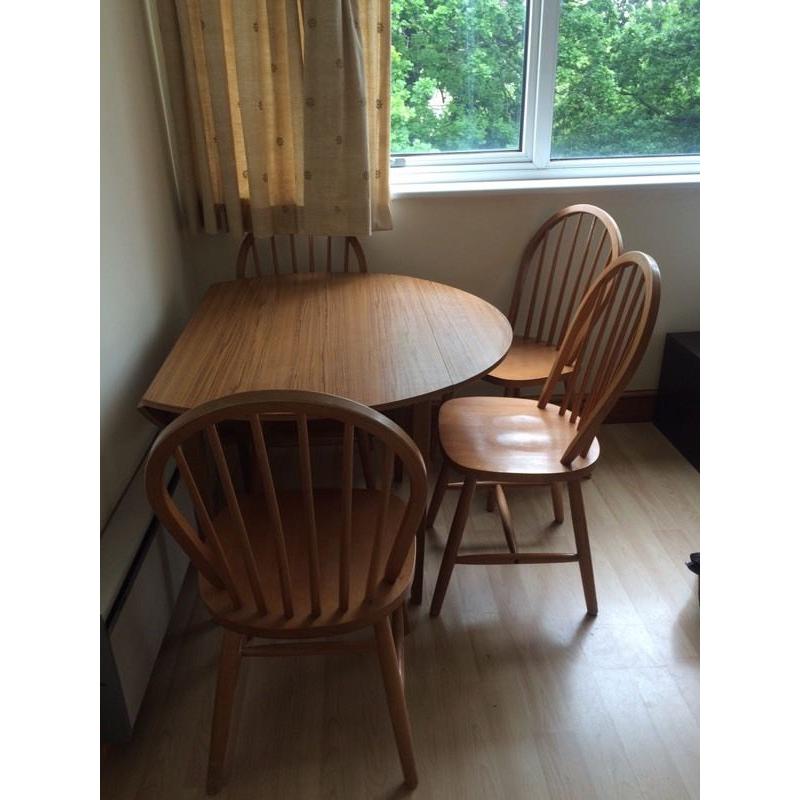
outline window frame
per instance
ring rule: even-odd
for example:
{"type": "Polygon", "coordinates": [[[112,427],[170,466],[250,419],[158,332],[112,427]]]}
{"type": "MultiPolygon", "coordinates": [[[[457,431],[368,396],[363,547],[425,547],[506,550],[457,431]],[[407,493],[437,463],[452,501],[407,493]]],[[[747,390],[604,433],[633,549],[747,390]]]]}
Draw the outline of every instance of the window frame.
{"type": "Polygon", "coordinates": [[[699,174],[700,168],[700,154],[631,156],[561,159],[550,158],[559,36],[560,0],[527,0],[525,92],[523,102],[521,148],[516,150],[468,151],[453,153],[431,153],[391,156],[390,185],[398,188],[429,184],[469,182],[662,176],[699,174]]]}

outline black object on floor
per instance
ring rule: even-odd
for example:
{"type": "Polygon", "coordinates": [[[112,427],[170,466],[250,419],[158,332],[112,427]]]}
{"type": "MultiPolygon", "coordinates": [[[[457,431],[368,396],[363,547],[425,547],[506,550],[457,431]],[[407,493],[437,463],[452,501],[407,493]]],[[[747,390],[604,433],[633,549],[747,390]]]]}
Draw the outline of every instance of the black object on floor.
{"type": "Polygon", "coordinates": [[[700,470],[700,332],[685,333],[670,333],[666,335],[655,413],[655,425],[696,469],[700,470]]]}
{"type": "Polygon", "coordinates": [[[686,564],[689,570],[699,576],[700,574],[700,552],[690,554],[690,560],[686,564]]]}

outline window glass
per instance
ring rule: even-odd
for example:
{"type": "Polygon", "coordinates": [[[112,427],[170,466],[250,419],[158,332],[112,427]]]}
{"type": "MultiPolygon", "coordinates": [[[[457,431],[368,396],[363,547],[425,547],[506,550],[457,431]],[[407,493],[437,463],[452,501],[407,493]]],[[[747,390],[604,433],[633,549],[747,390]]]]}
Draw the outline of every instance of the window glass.
{"type": "Polygon", "coordinates": [[[551,153],[551,159],[624,156],[698,154],[699,147],[699,0],[562,0],[561,7],[551,153]]]}
{"type": "Polygon", "coordinates": [[[392,0],[392,153],[396,155],[419,153],[520,149],[523,112],[527,5],[526,0],[392,0]]]}

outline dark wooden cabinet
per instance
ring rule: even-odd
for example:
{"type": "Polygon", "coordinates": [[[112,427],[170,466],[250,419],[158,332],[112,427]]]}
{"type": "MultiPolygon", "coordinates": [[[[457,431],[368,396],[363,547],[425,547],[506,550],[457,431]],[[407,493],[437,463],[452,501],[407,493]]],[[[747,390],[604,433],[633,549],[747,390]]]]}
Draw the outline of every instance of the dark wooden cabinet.
{"type": "Polygon", "coordinates": [[[666,337],[656,405],[655,425],[696,469],[700,470],[700,332],[687,332],[683,333],[669,333],[666,337]]]}

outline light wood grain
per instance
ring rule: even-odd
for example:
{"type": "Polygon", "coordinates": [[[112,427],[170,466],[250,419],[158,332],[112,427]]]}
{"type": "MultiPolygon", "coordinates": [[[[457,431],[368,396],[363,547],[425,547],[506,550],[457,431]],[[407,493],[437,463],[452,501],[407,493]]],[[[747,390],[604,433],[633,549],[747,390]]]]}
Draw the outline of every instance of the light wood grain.
{"type": "MultiPolygon", "coordinates": [[[[515,336],[510,349],[504,360],[485,377],[490,382],[517,389],[524,387],[531,387],[543,384],[550,372],[557,353],[557,348],[520,337],[515,336]]],[[[567,374],[572,370],[568,364],[563,372],[567,374]]]]}
{"type": "MultiPolygon", "coordinates": [[[[602,457],[583,491],[602,615],[588,620],[575,563],[538,567],[457,566],[442,617],[435,621],[411,607],[412,634],[405,639],[405,689],[419,773],[418,800],[483,800],[487,798],[536,798],[540,800],[693,800],[699,797],[699,609],[696,578],[682,563],[698,548],[699,475],[653,426],[643,423],[602,426],[602,457]]],[[[342,654],[316,658],[243,659],[223,794],[226,800],[268,798],[372,800],[397,796],[396,749],[375,657],[342,654]]],[[[194,800],[203,796],[220,634],[189,580],[155,668],[131,743],[113,746],[102,764],[103,800],[194,800]]],[[[506,490],[521,547],[530,552],[567,551],[574,535],[568,513],[563,525],[553,526],[549,491],[544,487],[506,490]]],[[[464,554],[505,548],[499,515],[486,513],[481,496],[474,501],[464,536],[464,554]]],[[[430,597],[457,496],[446,492],[435,529],[429,532],[426,594],[430,597]]]]}
{"type": "MultiPolygon", "coordinates": [[[[352,271],[364,273],[368,272],[366,258],[360,241],[354,236],[312,236],[298,237],[294,234],[272,235],[265,241],[257,240],[251,231],[242,236],[237,255],[235,267],[235,278],[258,277],[286,273],[317,272],[317,266],[321,272],[352,271]],[[305,242],[305,246],[298,247],[297,240],[305,242]]],[[[374,488],[374,481],[370,464],[368,444],[361,431],[358,442],[363,474],[368,488],[374,488]]],[[[316,445],[322,440],[318,434],[314,439],[316,445]]]]}
{"type": "MultiPolygon", "coordinates": [[[[541,385],[547,378],[574,312],[599,272],[622,253],[622,236],[614,219],[603,209],[587,204],[576,204],[562,209],[551,216],[534,234],[526,246],[521,257],[509,312],[509,320],[517,335],[505,359],[485,377],[488,381],[513,389],[541,385]]],[[[563,373],[569,373],[570,365],[564,365],[563,373]]]]}
{"type": "MultiPolygon", "coordinates": [[[[660,295],[660,274],[656,263],[644,253],[631,251],[614,260],[589,287],[566,331],[538,402],[509,397],[457,398],[444,403],[439,414],[440,438],[446,469],[454,469],[464,476],[459,505],[451,530],[431,605],[432,617],[440,613],[466,523],[465,514],[478,481],[556,485],[565,481],[568,486],[578,560],[588,613],[596,616],[598,607],[580,482],[589,478],[601,451],[595,435],[638,365],[648,343],[658,311],[660,295]],[[566,392],[559,406],[550,402],[567,364],[573,367],[566,380],[566,392]]],[[[513,522],[506,504],[498,504],[510,551],[515,555],[513,522]]],[[[521,558],[510,558],[504,554],[485,554],[483,564],[522,564],[521,558]]],[[[555,521],[563,520],[563,508],[555,489],[551,489],[555,521]]],[[[553,562],[564,562],[563,553],[553,555],[553,562]]],[[[480,555],[469,563],[482,563],[480,555]]]]}
{"type": "Polygon", "coordinates": [[[217,675],[217,685],[215,695],[211,742],[209,750],[209,764],[206,786],[207,794],[214,795],[220,790],[230,728],[231,717],[242,657],[241,648],[243,636],[226,629],[223,634],[223,640],[217,675]]]}
{"type": "Polygon", "coordinates": [[[561,460],[566,466],[579,457],[586,458],[594,444],[594,436],[619,397],[638,366],[651,337],[660,304],[660,272],[656,263],[650,256],[639,251],[629,251],[613,261],[598,277],[587,292],[570,324],[538,402],[538,407],[543,410],[553,398],[566,364],[574,366],[566,382],[566,390],[559,407],[562,415],[569,411],[570,423],[576,423],[576,436],[562,454],[561,460]]]}
{"type": "Polygon", "coordinates": [[[334,638],[372,626],[406,786],[416,786],[417,777],[402,684],[402,647],[393,642],[390,619],[396,619],[411,584],[414,561],[414,540],[423,517],[427,490],[425,466],[414,443],[396,424],[372,409],[346,399],[316,393],[278,390],[246,393],[211,401],[183,414],[164,429],[154,443],[144,468],[147,497],[161,522],[189,556],[199,573],[199,590],[208,611],[225,632],[218,673],[207,782],[209,794],[220,789],[241,656],[291,656],[360,651],[361,643],[334,638]],[[262,422],[276,415],[297,426],[302,490],[277,490],[262,422]],[[314,486],[307,426],[308,417],[336,422],[341,428],[341,455],[336,489],[314,486]],[[218,431],[221,427],[247,421],[260,477],[260,493],[252,492],[246,480],[237,486],[218,431]],[[212,515],[197,488],[191,463],[183,455],[182,444],[199,437],[209,442],[225,506],[212,515]],[[353,453],[357,430],[365,431],[384,452],[382,489],[355,489],[353,483],[353,453]],[[167,488],[168,464],[176,459],[196,508],[197,527],[178,510],[167,488]],[[406,499],[392,493],[391,465],[399,457],[410,481],[406,499]],[[250,646],[245,636],[276,641],[250,646]],[[286,639],[302,641],[280,645],[286,639]]]}
{"type": "Polygon", "coordinates": [[[588,473],[600,454],[599,444],[595,441],[585,458],[579,457],[568,466],[561,463],[562,454],[576,436],[576,426],[559,413],[559,406],[549,404],[542,410],[535,401],[524,398],[465,397],[452,400],[442,406],[439,416],[439,436],[449,462],[456,470],[480,473],[482,480],[501,479],[505,482],[551,483],[555,476],[568,476],[576,478],[588,473]]]}
{"type": "Polygon", "coordinates": [[[356,236],[310,236],[301,237],[293,234],[268,236],[268,244],[257,242],[252,233],[244,234],[240,243],[235,265],[236,278],[246,278],[250,272],[255,278],[271,274],[325,271],[367,272],[367,263],[363,248],[356,236]]]}
{"type": "MultiPolygon", "coordinates": [[[[424,468],[418,449],[399,427],[378,412],[349,400],[314,393],[273,390],[247,393],[212,401],[184,414],[164,429],[153,445],[145,467],[146,490],[153,509],[199,570],[201,593],[214,619],[226,627],[247,635],[279,638],[318,637],[371,625],[399,604],[409,581],[414,559],[412,544],[425,503],[424,468]],[[210,439],[216,473],[226,501],[213,518],[203,504],[197,507],[198,529],[177,510],[165,485],[166,465],[181,452],[182,444],[199,436],[210,439]],[[407,502],[393,494],[385,475],[381,490],[353,488],[353,452],[356,427],[373,437],[377,445],[389,449],[388,464],[396,456],[411,473],[413,494],[407,502]],[[296,423],[298,431],[301,490],[286,488],[277,493],[260,419],[278,414],[296,423]],[[261,480],[259,494],[235,485],[217,430],[225,423],[247,420],[253,437],[261,480]],[[316,487],[307,432],[308,416],[339,423],[341,431],[339,488],[316,487]]],[[[191,483],[193,475],[186,460],[181,460],[182,473],[191,483]]]]}
{"type": "Polygon", "coordinates": [[[226,282],[211,286],[140,402],[140,408],[152,417],[165,412],[173,415],[231,393],[275,388],[312,390],[350,398],[372,407],[385,409],[431,398],[483,375],[498,363],[508,350],[512,337],[509,323],[497,309],[477,297],[449,286],[405,276],[391,275],[315,273],[226,282]]]}

